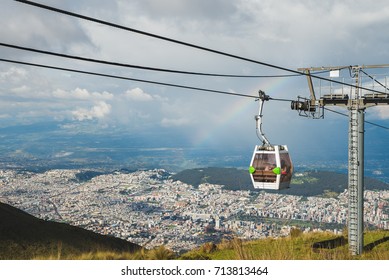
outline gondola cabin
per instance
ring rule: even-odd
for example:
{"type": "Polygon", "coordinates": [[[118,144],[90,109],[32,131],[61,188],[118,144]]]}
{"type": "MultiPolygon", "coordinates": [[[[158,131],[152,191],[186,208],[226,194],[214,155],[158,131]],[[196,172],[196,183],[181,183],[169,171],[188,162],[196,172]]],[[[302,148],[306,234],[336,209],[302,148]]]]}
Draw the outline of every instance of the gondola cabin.
{"type": "Polygon", "coordinates": [[[293,171],[293,165],[286,145],[270,145],[260,146],[256,145],[254,150],[249,170],[251,178],[254,188],[259,189],[268,189],[279,190],[289,188],[290,183],[293,171]]]}

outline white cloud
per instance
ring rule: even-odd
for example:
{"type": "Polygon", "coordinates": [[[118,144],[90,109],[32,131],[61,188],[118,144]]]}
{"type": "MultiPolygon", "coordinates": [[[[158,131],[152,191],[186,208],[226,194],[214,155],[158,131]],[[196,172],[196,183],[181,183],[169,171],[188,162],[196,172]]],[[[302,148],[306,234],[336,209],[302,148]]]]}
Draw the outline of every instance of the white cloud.
{"type": "Polygon", "coordinates": [[[12,117],[8,114],[0,114],[0,119],[4,119],[12,117]]]}
{"type": "Polygon", "coordinates": [[[163,118],[161,121],[161,125],[164,127],[179,127],[187,125],[190,123],[190,120],[186,118],[180,118],[176,119],[168,118],[163,118]]]}
{"type": "Polygon", "coordinates": [[[377,115],[380,119],[384,120],[388,120],[389,118],[389,106],[377,106],[375,107],[370,109],[374,115],[377,115]]]}
{"type": "Polygon", "coordinates": [[[138,2],[138,7],[142,10],[143,14],[146,14],[151,17],[168,19],[178,17],[193,20],[210,20],[221,19],[226,14],[234,13],[236,8],[233,1],[223,0],[199,0],[195,1],[189,0],[166,0],[162,1],[158,0],[137,0],[134,2],[138,2]],[[214,13],[216,9],[218,12],[214,13]]]}
{"type": "MultiPolygon", "coordinates": [[[[57,14],[16,2],[6,3],[6,1],[2,1],[2,8],[0,11],[0,17],[2,20],[2,27],[0,30],[0,37],[5,41],[26,44],[34,43],[33,46],[39,46],[54,49],[69,49],[74,45],[90,45],[89,40],[80,25],[80,21],[73,20],[71,17],[61,16],[57,14]],[[11,13],[8,11],[19,11],[16,13],[11,13]]],[[[51,3],[58,6],[58,3],[51,3]]]]}
{"type": "Polygon", "coordinates": [[[103,101],[100,101],[94,106],[90,109],[81,108],[76,110],[72,111],[73,119],[80,121],[96,119],[102,119],[109,115],[111,111],[111,105],[103,101]]]}
{"type": "Polygon", "coordinates": [[[18,67],[11,66],[10,68],[4,71],[0,72],[0,82],[17,83],[24,80],[25,79],[27,75],[27,71],[25,69],[18,67]]]}
{"type": "Polygon", "coordinates": [[[24,85],[11,89],[11,92],[22,95],[24,95],[30,91],[31,90],[27,85],[24,85]]]}
{"type": "Polygon", "coordinates": [[[129,100],[142,102],[146,102],[154,100],[153,96],[152,96],[149,94],[144,92],[142,89],[138,88],[134,88],[134,89],[129,90],[128,89],[124,95],[125,98],[129,100]]]}
{"type": "Polygon", "coordinates": [[[62,99],[66,99],[87,100],[110,100],[114,98],[113,94],[103,91],[105,92],[90,92],[86,89],[76,88],[77,89],[71,91],[67,91],[62,89],[58,89],[53,92],[53,97],[59,98],[62,99]]]}

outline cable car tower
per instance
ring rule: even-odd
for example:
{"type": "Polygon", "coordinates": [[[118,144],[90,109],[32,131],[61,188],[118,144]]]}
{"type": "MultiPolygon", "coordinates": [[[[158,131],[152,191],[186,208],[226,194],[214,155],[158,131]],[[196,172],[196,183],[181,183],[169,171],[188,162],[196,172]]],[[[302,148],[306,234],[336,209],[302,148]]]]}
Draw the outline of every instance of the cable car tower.
{"type": "MultiPolygon", "coordinates": [[[[352,255],[357,255],[361,254],[363,249],[364,211],[363,204],[364,198],[364,123],[365,109],[377,105],[389,105],[389,91],[386,78],[384,84],[374,78],[362,70],[369,68],[387,68],[389,65],[372,65],[370,66],[320,67],[312,68],[301,68],[297,70],[302,72],[306,75],[310,92],[310,99],[298,97],[298,101],[292,101],[291,106],[292,110],[298,110],[300,116],[312,117],[313,119],[324,118],[324,106],[339,106],[347,108],[349,112],[348,145],[348,234],[349,250],[352,255]],[[326,70],[330,71],[330,83],[329,88],[324,88],[327,92],[317,100],[312,80],[311,71],[321,71],[326,70]],[[353,81],[353,87],[343,82],[336,82],[343,85],[341,88],[334,88],[331,79],[339,77],[339,73],[341,69],[349,69],[351,77],[353,81]],[[361,73],[363,73],[374,82],[371,85],[364,87],[367,83],[363,83],[361,73]],[[345,92],[344,85],[347,85],[349,89],[349,93],[345,92]],[[375,87],[376,83],[379,85],[378,91],[375,87]]],[[[320,85],[320,92],[324,89],[320,83],[320,85]]]]}

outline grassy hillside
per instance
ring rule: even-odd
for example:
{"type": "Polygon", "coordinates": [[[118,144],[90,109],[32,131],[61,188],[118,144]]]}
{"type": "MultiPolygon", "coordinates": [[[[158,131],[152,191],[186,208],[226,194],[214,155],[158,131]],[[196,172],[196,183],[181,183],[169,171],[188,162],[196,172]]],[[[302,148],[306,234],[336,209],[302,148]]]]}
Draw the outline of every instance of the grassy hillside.
{"type": "Polygon", "coordinates": [[[112,252],[116,254],[133,253],[140,250],[140,246],[134,244],[121,239],[109,236],[105,236],[76,227],[65,224],[40,220],[24,212],[6,204],[0,203],[0,259],[25,259],[44,258],[67,259],[84,254],[92,257],[91,253],[98,252],[112,252]]]}
{"type": "Polygon", "coordinates": [[[302,233],[298,230],[291,236],[277,239],[269,238],[259,240],[243,242],[239,239],[235,239],[217,244],[204,244],[201,248],[183,254],[179,259],[228,260],[330,260],[351,260],[355,259],[368,260],[389,260],[389,231],[374,231],[366,232],[364,239],[365,244],[363,253],[358,256],[350,256],[346,237],[324,232],[320,233],[302,233]]]}

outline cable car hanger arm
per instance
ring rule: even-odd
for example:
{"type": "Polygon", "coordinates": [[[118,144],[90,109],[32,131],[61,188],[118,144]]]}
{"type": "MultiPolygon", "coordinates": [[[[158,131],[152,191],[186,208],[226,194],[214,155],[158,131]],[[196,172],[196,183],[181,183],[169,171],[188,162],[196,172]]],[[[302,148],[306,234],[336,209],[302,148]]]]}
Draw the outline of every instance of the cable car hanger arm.
{"type": "Polygon", "coordinates": [[[270,100],[270,97],[267,95],[261,90],[259,90],[259,98],[257,99],[260,103],[259,106],[259,110],[258,115],[255,116],[256,124],[256,132],[258,137],[262,142],[262,144],[267,146],[271,144],[270,143],[268,139],[266,137],[262,130],[262,121],[263,113],[262,115],[264,101],[266,101],[270,100]]]}

